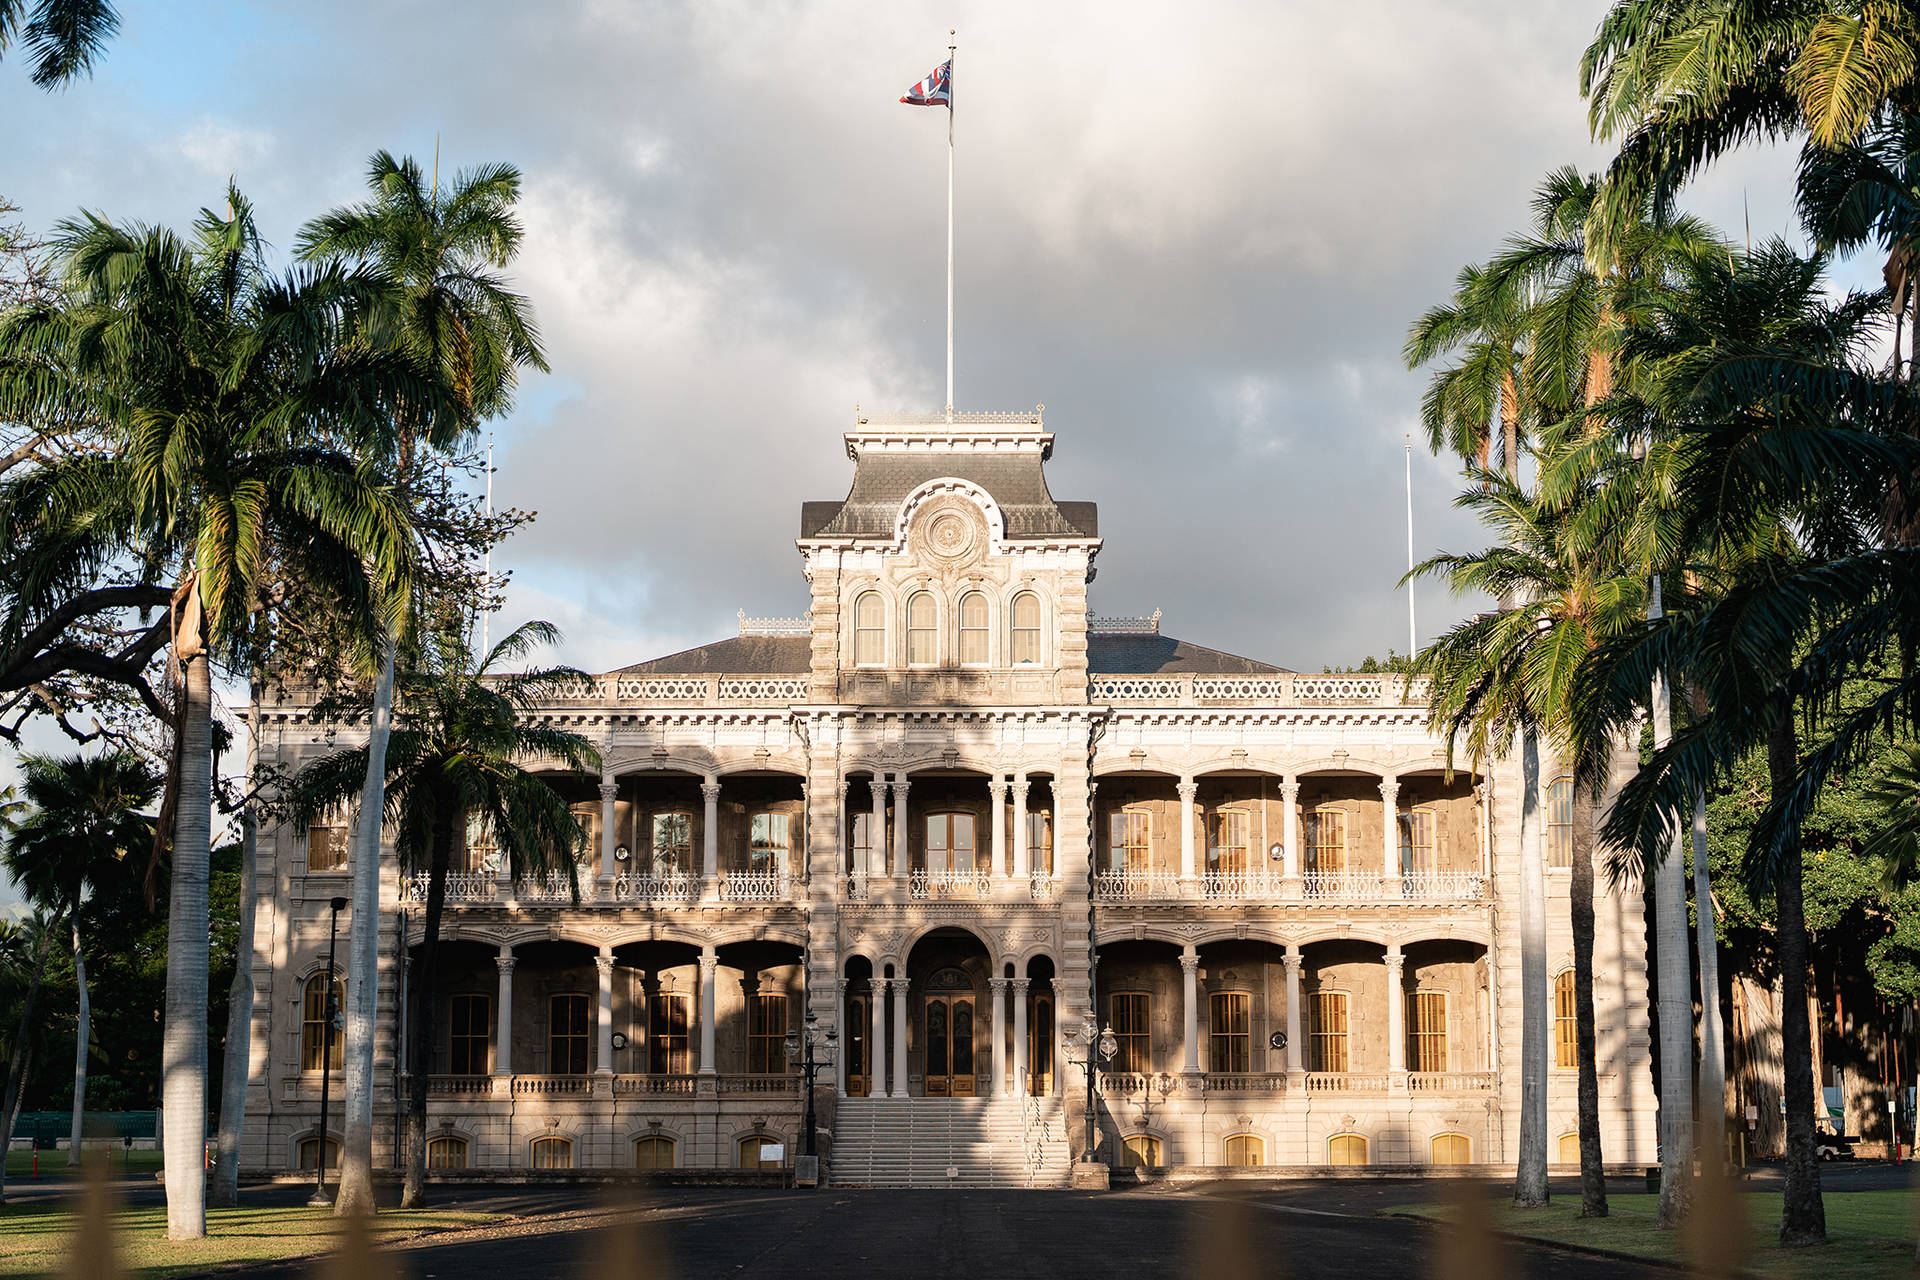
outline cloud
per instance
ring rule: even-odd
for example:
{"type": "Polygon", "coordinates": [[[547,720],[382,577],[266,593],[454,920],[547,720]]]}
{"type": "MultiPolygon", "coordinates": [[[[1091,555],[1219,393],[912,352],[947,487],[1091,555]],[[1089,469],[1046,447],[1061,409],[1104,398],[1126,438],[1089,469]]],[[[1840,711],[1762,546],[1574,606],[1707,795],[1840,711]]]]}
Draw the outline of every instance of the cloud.
{"type": "MultiPolygon", "coordinates": [[[[218,54],[153,44],[132,30],[92,82],[50,97],[0,75],[0,110],[18,122],[11,194],[43,225],[81,205],[180,222],[235,171],[284,246],[303,217],[360,195],[365,156],[379,146],[456,166],[509,159],[525,170],[527,244],[514,276],[537,306],[555,376],[530,382],[515,418],[499,425],[499,499],[541,514],[499,560],[514,572],[513,611],[563,623],[571,661],[607,668],[729,633],[736,613],[794,614],[806,607],[795,538],[800,501],[844,495],[851,470],[839,443],[855,407],[933,409],[943,400],[946,118],[894,101],[941,58],[957,24],[957,393],[963,408],[1047,407],[1055,494],[1102,503],[1101,612],[1165,612],[1170,633],[1302,668],[1405,646],[1403,446],[1424,380],[1398,361],[1407,323],[1527,219],[1527,196],[1550,167],[1599,164],[1576,91],[1577,58],[1606,6],[1386,0],[1367,5],[907,2],[470,4],[454,24],[435,3],[312,2],[255,16],[242,48],[218,54]]],[[[1791,226],[1777,159],[1745,157],[1701,185],[1701,200],[1730,230],[1747,190],[1759,229],[1791,226]]],[[[1416,458],[1415,524],[1421,551],[1478,546],[1483,536],[1449,506],[1458,481],[1446,463],[1416,458]]],[[[1428,634],[1470,607],[1425,588],[1420,611],[1428,634]]]]}

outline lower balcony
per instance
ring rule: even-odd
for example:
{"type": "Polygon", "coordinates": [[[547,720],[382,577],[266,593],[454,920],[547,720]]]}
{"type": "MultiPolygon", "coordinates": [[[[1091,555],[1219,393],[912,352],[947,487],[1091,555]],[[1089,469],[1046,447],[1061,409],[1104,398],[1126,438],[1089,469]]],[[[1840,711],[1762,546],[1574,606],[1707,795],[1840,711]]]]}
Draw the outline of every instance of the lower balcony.
{"type": "Polygon", "coordinates": [[[1091,887],[1094,899],[1107,902],[1324,902],[1393,904],[1485,901],[1487,894],[1487,877],[1479,872],[1433,872],[1391,876],[1374,872],[1311,873],[1292,877],[1266,872],[1210,872],[1187,880],[1170,871],[1105,870],[1096,872],[1091,887]]]}

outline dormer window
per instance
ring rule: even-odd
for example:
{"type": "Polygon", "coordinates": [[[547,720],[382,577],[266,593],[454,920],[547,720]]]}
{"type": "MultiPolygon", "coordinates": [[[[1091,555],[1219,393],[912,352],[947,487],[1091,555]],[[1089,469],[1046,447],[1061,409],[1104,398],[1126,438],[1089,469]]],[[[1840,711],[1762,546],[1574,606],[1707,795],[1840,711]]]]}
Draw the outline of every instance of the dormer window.
{"type": "Polygon", "coordinates": [[[908,603],[908,648],[907,661],[910,666],[930,666],[937,662],[937,630],[935,602],[931,593],[923,591],[913,594],[908,603]]]}
{"type": "Polygon", "coordinates": [[[1015,665],[1040,663],[1041,659],[1041,605],[1038,597],[1033,592],[1022,592],[1013,598],[1011,609],[1010,646],[1010,662],[1015,665]]]}
{"type": "Polygon", "coordinates": [[[861,666],[885,666],[885,609],[880,593],[867,590],[856,599],[854,609],[854,664],[861,666]]]}

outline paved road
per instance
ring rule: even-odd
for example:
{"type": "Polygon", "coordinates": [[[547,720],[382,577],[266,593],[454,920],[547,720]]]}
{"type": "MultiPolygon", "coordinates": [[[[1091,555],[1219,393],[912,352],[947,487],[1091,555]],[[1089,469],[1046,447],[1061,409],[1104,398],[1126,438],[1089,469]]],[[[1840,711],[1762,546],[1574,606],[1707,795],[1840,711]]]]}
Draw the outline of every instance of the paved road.
{"type": "MultiPolygon", "coordinates": [[[[1101,1193],[830,1191],[814,1193],[688,1189],[653,1191],[642,1205],[630,1200],[526,1221],[473,1240],[416,1243],[398,1253],[402,1274],[424,1280],[475,1280],[479,1277],[752,1277],[854,1277],[975,1280],[1114,1280],[1115,1276],[1372,1280],[1435,1276],[1440,1234],[1418,1223],[1375,1216],[1380,1208],[1444,1194],[1431,1183],[1351,1183],[1254,1186],[1242,1183],[1101,1193]]],[[[1449,1273],[1484,1280],[1525,1277],[1614,1278],[1657,1274],[1615,1262],[1515,1246],[1500,1259],[1449,1273]]],[[[261,1270],[257,1275],[293,1278],[316,1274],[306,1266],[261,1270]]]]}

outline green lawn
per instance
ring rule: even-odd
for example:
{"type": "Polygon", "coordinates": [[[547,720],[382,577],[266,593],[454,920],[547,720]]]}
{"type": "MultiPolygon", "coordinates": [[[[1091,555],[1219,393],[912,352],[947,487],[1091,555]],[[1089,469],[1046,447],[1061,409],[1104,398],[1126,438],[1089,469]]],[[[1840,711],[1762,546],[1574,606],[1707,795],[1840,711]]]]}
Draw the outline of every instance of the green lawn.
{"type": "MultiPolygon", "coordinates": [[[[117,1211],[112,1218],[123,1264],[141,1276],[157,1278],[188,1274],[227,1264],[270,1261],[327,1252],[334,1246],[340,1228],[327,1209],[290,1208],[209,1210],[207,1239],[190,1242],[167,1242],[165,1236],[165,1209],[155,1207],[117,1211]]],[[[70,1210],[37,1204],[0,1207],[0,1276],[42,1275],[57,1269],[54,1261],[67,1255],[75,1216],[70,1210]]],[[[375,1241],[394,1241],[427,1232],[488,1225],[501,1220],[502,1214],[424,1210],[383,1212],[375,1220],[375,1241]]]]}
{"type": "MultiPolygon", "coordinates": [[[[1796,1280],[1890,1280],[1915,1276],[1916,1200],[1913,1192],[1899,1191],[1829,1192],[1824,1198],[1830,1244],[1824,1248],[1786,1250],[1775,1244],[1782,1199],[1778,1192],[1744,1193],[1749,1222],[1742,1270],[1745,1274],[1796,1280]]],[[[1590,1247],[1673,1263],[1691,1261],[1686,1232],[1657,1230],[1652,1226],[1657,1197],[1645,1193],[1609,1196],[1611,1216],[1604,1219],[1580,1219],[1578,1195],[1559,1197],[1542,1210],[1519,1210],[1502,1200],[1491,1204],[1490,1225],[1499,1232],[1547,1242],[1590,1247]]],[[[1452,1204],[1423,1204],[1403,1207],[1391,1212],[1445,1221],[1458,1211],[1452,1204]]]]}
{"type": "MultiPolygon", "coordinates": [[[[43,1150],[38,1152],[18,1151],[8,1153],[6,1167],[9,1182],[31,1182],[34,1158],[37,1153],[40,1179],[77,1177],[82,1170],[67,1168],[67,1151],[43,1150]]],[[[133,1175],[151,1178],[161,1167],[162,1153],[158,1151],[126,1151],[118,1149],[111,1152],[111,1176],[119,1178],[129,1166],[133,1175]]],[[[102,1159],[107,1153],[90,1150],[84,1153],[89,1163],[102,1159]]]]}

